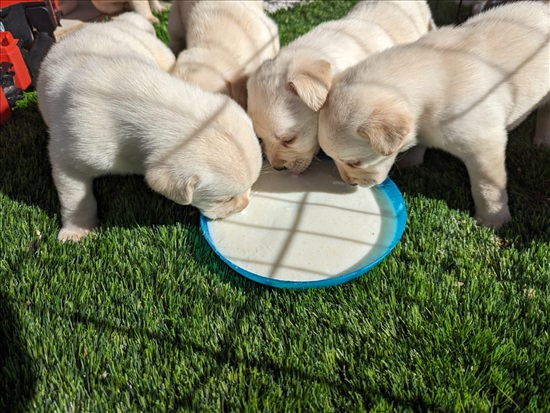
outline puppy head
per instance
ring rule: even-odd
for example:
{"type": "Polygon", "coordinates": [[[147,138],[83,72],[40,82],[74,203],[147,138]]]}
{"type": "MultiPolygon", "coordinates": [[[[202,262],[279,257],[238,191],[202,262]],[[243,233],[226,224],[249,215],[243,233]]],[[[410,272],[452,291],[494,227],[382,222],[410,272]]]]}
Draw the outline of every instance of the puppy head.
{"type": "Polygon", "coordinates": [[[385,181],[398,153],[413,145],[415,130],[413,116],[403,99],[381,88],[361,88],[355,83],[354,88],[344,87],[330,94],[326,107],[320,112],[319,123],[319,142],[321,147],[335,162],[342,178],[347,184],[369,187],[385,181]]]}
{"type": "Polygon", "coordinates": [[[331,69],[329,63],[322,60],[295,58],[288,63],[278,58],[264,62],[248,81],[248,112],[253,122],[256,133],[262,142],[265,155],[272,166],[277,170],[288,169],[294,174],[302,173],[308,166],[319,149],[317,134],[318,112],[325,102],[331,83],[331,69]]]}
{"type": "Polygon", "coordinates": [[[177,203],[184,205],[194,205],[207,217],[213,219],[220,219],[242,210],[248,205],[251,185],[258,179],[262,163],[261,151],[251,123],[243,109],[226,97],[224,106],[195,131],[192,135],[147,169],[145,179],[151,188],[177,203]]]}

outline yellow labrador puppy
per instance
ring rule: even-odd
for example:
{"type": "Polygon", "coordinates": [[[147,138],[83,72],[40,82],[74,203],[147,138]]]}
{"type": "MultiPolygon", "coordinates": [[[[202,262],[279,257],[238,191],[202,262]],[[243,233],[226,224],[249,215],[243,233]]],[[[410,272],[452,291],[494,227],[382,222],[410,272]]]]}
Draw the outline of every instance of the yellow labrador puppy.
{"type": "Polygon", "coordinates": [[[263,140],[263,148],[269,162],[277,170],[288,169],[294,174],[300,174],[306,169],[319,149],[317,134],[318,112],[323,105],[331,85],[333,76],[352,66],[374,53],[400,43],[412,42],[434,27],[427,1],[361,1],[342,19],[323,23],[281,49],[276,59],[265,61],[248,81],[248,112],[252,119],[256,133],[263,140]]]}
{"type": "Polygon", "coordinates": [[[247,207],[250,188],[259,175],[262,161],[261,150],[249,118],[244,110],[227,96],[210,93],[181,81],[162,70],[158,57],[160,53],[175,60],[173,53],[148,30],[135,29],[134,22],[152,29],[152,25],[138,13],[126,13],[107,23],[91,23],[68,35],[52,47],[42,64],[37,87],[39,109],[50,131],[49,153],[53,177],[60,198],[62,226],[58,239],[77,241],[85,237],[97,224],[96,202],[92,190],[93,179],[99,176],[114,174],[144,174],[146,181],[153,190],[182,205],[191,204],[200,209],[208,218],[219,219],[247,207]]]}
{"type": "MultiPolygon", "coordinates": [[[[335,160],[343,180],[348,183],[370,186],[380,183],[385,179],[398,153],[417,144],[443,149],[464,161],[469,174],[478,224],[498,229],[510,219],[506,186],[505,155],[507,132],[517,125],[534,109],[541,105],[540,128],[548,123],[550,92],[550,4],[526,1],[504,5],[475,16],[456,28],[440,28],[412,44],[397,46],[370,58],[343,73],[335,82],[319,118],[319,141],[324,151],[335,160]]],[[[537,132],[535,140],[539,144],[550,145],[549,133],[537,132]]]]}
{"type": "Polygon", "coordinates": [[[171,9],[168,22],[171,49],[178,57],[172,73],[177,77],[188,82],[196,84],[209,91],[227,94],[237,101],[241,106],[246,107],[247,98],[246,91],[246,83],[250,75],[266,60],[275,57],[279,50],[279,41],[277,25],[263,12],[263,2],[247,0],[241,1],[203,1],[174,2],[171,9]],[[188,48],[181,51],[185,43],[188,48]]]}
{"type": "Polygon", "coordinates": [[[152,11],[161,12],[166,9],[166,6],[162,4],[157,0],[90,0],[99,11],[108,15],[116,15],[126,11],[134,11],[144,16],[152,23],[159,23],[158,18],[153,15],[152,11]]]}

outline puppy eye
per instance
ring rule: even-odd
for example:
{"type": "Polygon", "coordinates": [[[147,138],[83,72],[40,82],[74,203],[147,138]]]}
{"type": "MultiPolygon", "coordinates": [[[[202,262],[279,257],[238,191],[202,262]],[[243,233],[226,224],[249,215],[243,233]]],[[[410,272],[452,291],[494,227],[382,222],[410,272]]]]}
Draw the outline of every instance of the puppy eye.
{"type": "Polygon", "coordinates": [[[346,161],[345,164],[349,167],[353,168],[357,168],[361,166],[362,162],[358,160],[359,161],[346,161]]]}
{"type": "Polygon", "coordinates": [[[286,146],[293,144],[296,141],[297,137],[298,136],[293,136],[291,137],[283,140],[283,145],[286,146]]]}
{"type": "Polygon", "coordinates": [[[227,203],[232,201],[235,197],[233,195],[232,197],[216,201],[221,204],[223,203],[227,203]]]}

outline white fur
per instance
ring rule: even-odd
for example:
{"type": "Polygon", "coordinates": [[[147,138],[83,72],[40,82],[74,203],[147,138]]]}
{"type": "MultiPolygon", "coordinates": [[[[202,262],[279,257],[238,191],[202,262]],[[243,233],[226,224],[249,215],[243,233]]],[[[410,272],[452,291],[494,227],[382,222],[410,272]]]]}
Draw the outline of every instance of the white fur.
{"type": "MultiPolygon", "coordinates": [[[[324,151],[336,161],[342,177],[347,183],[371,186],[385,179],[398,153],[418,144],[442,149],[460,158],[468,168],[478,223],[498,229],[510,219],[506,186],[505,155],[507,132],[516,126],[537,106],[541,106],[540,127],[548,126],[550,86],[550,56],[549,41],[550,3],[517,2],[495,8],[474,17],[457,28],[443,28],[428,34],[415,43],[395,47],[370,58],[343,73],[335,82],[326,105],[319,116],[319,141],[324,151]]],[[[548,130],[541,130],[536,133],[535,143],[550,145],[548,130]]]]}
{"type": "Polygon", "coordinates": [[[135,21],[151,27],[145,18],[135,13],[126,13],[107,23],[91,23],[68,35],[52,47],[42,64],[37,86],[39,108],[50,131],[49,153],[53,176],[60,200],[62,224],[58,239],[79,241],[97,225],[96,201],[92,192],[93,179],[99,176],[114,174],[143,174],[151,188],[178,203],[194,205],[210,218],[222,218],[246,207],[251,184],[258,178],[261,166],[261,151],[247,113],[228,97],[207,92],[172,77],[161,66],[171,66],[168,58],[175,59],[170,50],[147,29],[136,28],[135,21]]]}
{"type": "Polygon", "coordinates": [[[196,1],[174,2],[169,15],[168,28],[171,49],[179,57],[172,73],[183,80],[196,84],[209,91],[227,94],[237,101],[241,106],[246,107],[247,100],[246,85],[249,76],[266,60],[275,57],[279,50],[279,41],[277,25],[263,12],[263,2],[247,0],[241,1],[196,1]],[[182,51],[184,43],[188,49],[182,51]]]}
{"type": "Polygon", "coordinates": [[[287,168],[295,174],[303,172],[319,149],[317,134],[318,111],[324,103],[331,86],[332,77],[370,55],[399,43],[415,41],[434,26],[428,5],[425,1],[361,1],[342,19],[322,23],[281,49],[275,60],[266,61],[250,78],[248,84],[248,112],[252,119],[257,134],[263,141],[264,151],[271,165],[277,169],[287,168]]]}
{"type": "Polygon", "coordinates": [[[149,22],[154,23],[159,23],[158,18],[153,15],[152,11],[161,12],[168,7],[164,5],[157,0],[90,0],[99,11],[108,15],[117,15],[126,11],[134,11],[146,17],[149,22]]]}

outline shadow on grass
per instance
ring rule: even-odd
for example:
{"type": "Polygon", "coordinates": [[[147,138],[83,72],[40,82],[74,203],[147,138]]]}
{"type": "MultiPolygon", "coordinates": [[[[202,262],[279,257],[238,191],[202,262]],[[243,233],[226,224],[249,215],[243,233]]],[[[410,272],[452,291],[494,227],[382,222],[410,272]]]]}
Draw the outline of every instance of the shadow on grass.
{"type": "MultiPolygon", "coordinates": [[[[48,136],[47,129],[41,118],[36,105],[31,103],[27,107],[16,110],[12,118],[2,126],[2,134],[0,138],[0,192],[15,201],[40,208],[50,217],[59,219],[59,203],[55,186],[52,180],[47,148],[48,136]],[[20,125],[31,126],[23,131],[20,125]]],[[[112,227],[130,228],[138,226],[171,225],[178,223],[199,225],[199,212],[193,207],[178,205],[149,189],[142,176],[109,176],[96,179],[94,183],[94,191],[98,204],[99,228],[112,227]]]]}
{"type": "MultiPolygon", "coordinates": [[[[507,185],[509,204],[512,220],[496,233],[504,241],[504,245],[513,244],[517,248],[528,248],[534,242],[548,242],[550,238],[550,167],[550,148],[535,147],[531,141],[534,132],[535,114],[533,114],[509,135],[506,157],[507,185]]],[[[468,212],[473,220],[474,206],[470,188],[470,182],[466,168],[460,160],[440,150],[428,150],[423,165],[411,169],[401,170],[394,166],[390,175],[402,192],[410,196],[424,196],[428,198],[442,200],[452,209],[468,212]]]]}
{"type": "MultiPolygon", "coordinates": [[[[250,374],[252,378],[257,376],[257,372],[261,372],[272,378],[274,382],[280,382],[283,378],[294,377],[304,382],[319,382],[326,383],[327,387],[336,388],[340,385],[336,376],[329,378],[313,374],[304,367],[300,366],[291,366],[282,359],[276,355],[272,356],[262,351],[249,354],[242,352],[242,343],[248,337],[238,332],[248,331],[247,324],[253,319],[258,308],[254,303],[261,302],[262,297],[271,293],[265,289],[258,291],[249,291],[245,302],[234,307],[231,318],[220,331],[216,332],[214,340],[206,342],[202,336],[190,336],[182,322],[181,318],[176,317],[163,320],[166,328],[157,331],[119,326],[108,320],[102,319],[76,312],[70,316],[72,323],[90,324],[106,334],[113,332],[123,335],[130,340],[141,340],[145,337],[158,343],[158,348],[163,349],[168,343],[171,352],[175,349],[188,355],[189,359],[196,359],[199,355],[209,360],[211,364],[205,369],[194,369],[194,374],[187,380],[192,380],[193,391],[177,386],[171,388],[175,395],[172,408],[177,411],[184,410],[197,411],[198,405],[204,403],[197,395],[203,387],[208,391],[209,382],[214,378],[224,377],[226,368],[245,367],[239,374],[250,374]]],[[[214,301],[210,304],[223,306],[228,304],[219,297],[211,297],[214,301]]],[[[140,394],[148,400],[155,400],[159,395],[152,392],[148,394],[140,394]]],[[[243,401],[248,395],[243,394],[243,401]]]]}
{"type": "Polygon", "coordinates": [[[0,411],[14,413],[28,411],[27,406],[34,394],[36,385],[36,377],[33,365],[33,361],[27,351],[24,342],[21,337],[21,327],[14,308],[11,302],[11,297],[0,291],[0,411]]]}
{"type": "Polygon", "coordinates": [[[432,12],[432,15],[434,20],[438,26],[459,24],[466,20],[471,15],[471,7],[465,2],[461,5],[459,0],[428,0],[428,3],[432,12]]]}

